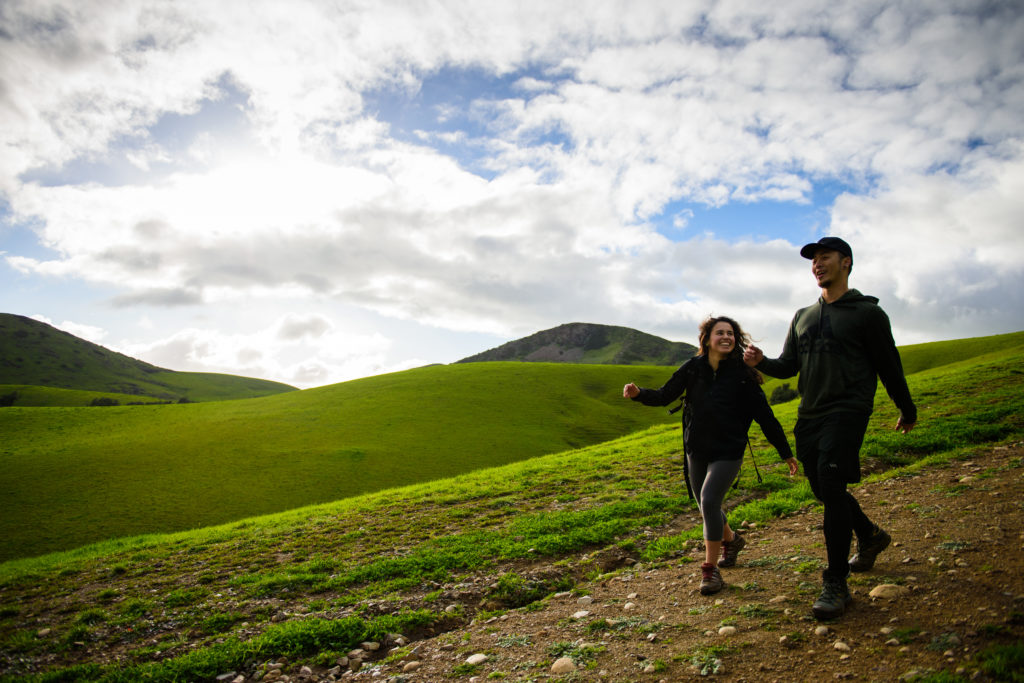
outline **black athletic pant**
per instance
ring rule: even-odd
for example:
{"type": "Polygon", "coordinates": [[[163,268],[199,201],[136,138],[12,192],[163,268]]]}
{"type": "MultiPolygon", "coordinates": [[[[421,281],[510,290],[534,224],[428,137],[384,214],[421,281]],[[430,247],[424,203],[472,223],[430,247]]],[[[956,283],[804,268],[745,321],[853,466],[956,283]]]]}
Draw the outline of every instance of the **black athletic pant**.
{"type": "Polygon", "coordinates": [[[828,559],[827,575],[845,579],[849,572],[849,555],[853,533],[866,540],[875,527],[862,510],[858,502],[847,490],[846,485],[860,481],[859,453],[870,415],[855,413],[837,413],[818,418],[798,419],[794,431],[797,458],[802,464],[814,495],[824,506],[824,533],[828,559]]]}

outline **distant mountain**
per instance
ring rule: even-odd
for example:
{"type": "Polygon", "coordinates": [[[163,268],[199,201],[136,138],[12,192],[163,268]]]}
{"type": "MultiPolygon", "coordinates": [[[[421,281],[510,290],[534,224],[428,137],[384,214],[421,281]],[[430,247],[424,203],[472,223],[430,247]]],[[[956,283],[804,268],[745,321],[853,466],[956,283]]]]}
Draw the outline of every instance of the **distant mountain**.
{"type": "Polygon", "coordinates": [[[173,401],[183,400],[202,401],[248,398],[297,390],[293,386],[265,380],[213,373],[178,372],[164,369],[110,350],[38,321],[18,315],[0,313],[0,387],[26,385],[145,397],[173,401]]]}
{"type": "Polygon", "coordinates": [[[695,346],[681,342],[674,342],[630,328],[586,323],[569,323],[509,342],[498,347],[457,361],[461,363],[493,361],[558,362],[569,363],[631,365],[678,365],[695,355],[698,350],[695,346]]]}

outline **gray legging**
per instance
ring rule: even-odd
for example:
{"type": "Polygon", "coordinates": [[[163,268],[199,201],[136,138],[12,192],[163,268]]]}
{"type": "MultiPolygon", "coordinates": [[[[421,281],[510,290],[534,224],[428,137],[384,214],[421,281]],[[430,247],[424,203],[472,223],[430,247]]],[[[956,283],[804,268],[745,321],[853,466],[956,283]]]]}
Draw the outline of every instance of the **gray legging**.
{"type": "Polygon", "coordinates": [[[723,541],[726,516],[722,508],[726,493],[738,475],[742,464],[742,459],[730,460],[705,461],[687,454],[692,489],[697,498],[703,521],[703,532],[705,540],[714,541],[723,541]]]}

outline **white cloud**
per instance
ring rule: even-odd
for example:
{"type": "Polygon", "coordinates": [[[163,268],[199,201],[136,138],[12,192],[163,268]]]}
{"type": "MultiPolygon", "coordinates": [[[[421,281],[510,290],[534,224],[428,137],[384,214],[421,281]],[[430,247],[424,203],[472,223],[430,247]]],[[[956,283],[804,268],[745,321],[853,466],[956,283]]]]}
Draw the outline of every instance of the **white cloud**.
{"type": "Polygon", "coordinates": [[[1014,330],[1024,328],[1024,298],[1018,285],[1024,281],[1024,233],[1020,229],[1020,218],[1024,209],[1024,151],[1019,147],[1013,157],[1003,160],[979,159],[958,176],[941,174],[907,180],[895,190],[868,197],[847,196],[838,200],[833,224],[835,233],[846,236],[856,245],[853,279],[862,283],[866,294],[873,287],[891,296],[889,306],[901,311],[895,322],[916,342],[932,339],[940,324],[950,331],[972,330],[967,336],[980,336],[978,330],[1014,330]]]}
{"type": "MultiPolygon", "coordinates": [[[[669,207],[676,231],[664,238],[653,224],[673,202],[712,206],[767,201],[808,206],[825,183],[844,185],[829,231],[849,235],[858,256],[854,282],[880,297],[909,338],[947,337],[948,303],[980,329],[1002,331],[1021,322],[1004,293],[1021,289],[1019,229],[1024,99],[1024,12],[1010,4],[972,10],[952,1],[914,5],[873,2],[606,2],[575,12],[551,2],[499,4],[454,0],[437,3],[191,2],[8,2],[0,12],[0,80],[0,192],[15,222],[34,227],[54,257],[3,248],[5,262],[23,276],[92,283],[112,293],[108,300],[134,317],[220,305],[328,301],[441,328],[513,336],[575,319],[624,324],[688,340],[697,321],[712,312],[733,314],[753,329],[780,330],[815,291],[794,246],[813,238],[803,226],[762,236],[757,227],[730,236],[704,234],[692,209],[669,207]],[[372,92],[385,88],[423,104],[424,119],[402,124],[367,106],[372,92]],[[460,92],[449,74],[471,73],[494,86],[486,92],[460,92]]],[[[417,361],[391,358],[387,342],[372,335],[339,338],[328,316],[295,316],[251,335],[193,327],[133,345],[148,358],[306,382],[417,361]],[[333,357],[325,344],[331,339],[359,352],[333,357]],[[308,357],[289,357],[288,344],[312,345],[308,357]]]]}
{"type": "Polygon", "coordinates": [[[118,351],[161,367],[182,371],[219,372],[272,379],[304,388],[343,381],[363,376],[406,369],[427,363],[416,359],[407,359],[397,363],[387,360],[392,341],[377,333],[344,332],[325,316],[289,314],[258,329],[248,332],[225,332],[212,326],[181,329],[168,337],[146,342],[121,341],[117,346],[118,351]]]}

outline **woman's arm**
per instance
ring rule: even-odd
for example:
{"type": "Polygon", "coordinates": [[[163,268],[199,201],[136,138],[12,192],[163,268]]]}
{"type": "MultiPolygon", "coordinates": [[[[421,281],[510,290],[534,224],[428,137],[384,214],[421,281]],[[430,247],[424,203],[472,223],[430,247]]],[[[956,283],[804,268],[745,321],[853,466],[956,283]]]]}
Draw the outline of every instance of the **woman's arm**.
{"type": "Polygon", "coordinates": [[[690,361],[682,365],[660,389],[641,388],[633,383],[626,384],[623,390],[623,396],[649,406],[665,406],[679,398],[687,389],[690,361]]]}

